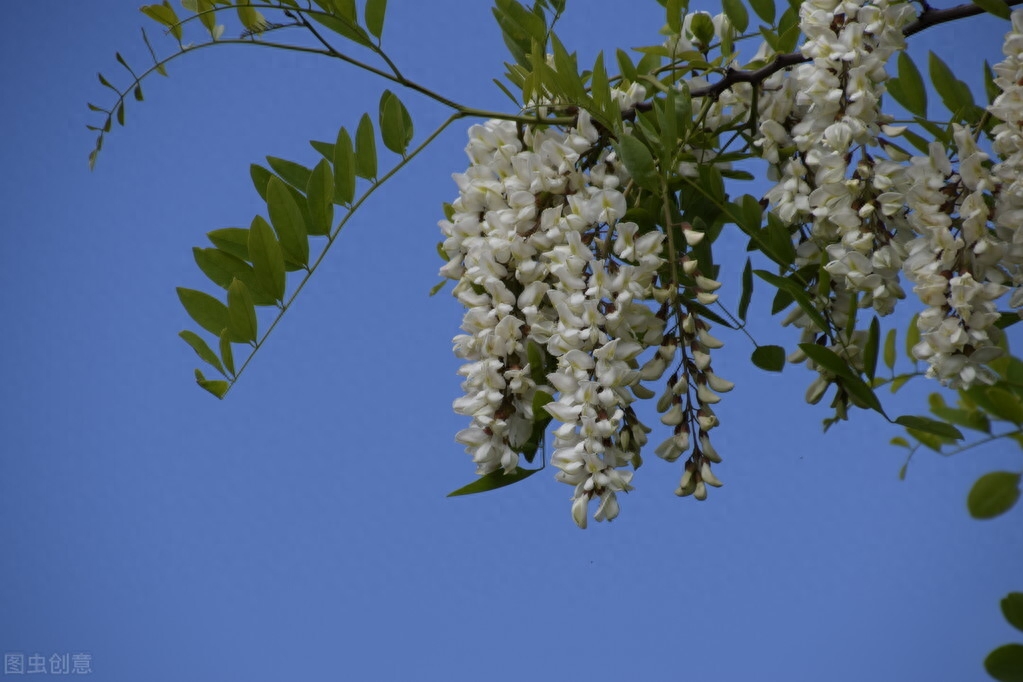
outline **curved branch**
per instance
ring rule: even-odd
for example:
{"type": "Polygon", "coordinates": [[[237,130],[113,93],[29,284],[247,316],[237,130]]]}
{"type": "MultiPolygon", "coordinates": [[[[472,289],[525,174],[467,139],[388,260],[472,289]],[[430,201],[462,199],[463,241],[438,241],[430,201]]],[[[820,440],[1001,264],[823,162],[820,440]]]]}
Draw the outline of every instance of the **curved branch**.
{"type": "MultiPolygon", "coordinates": [[[[721,80],[711,85],[691,90],[691,97],[717,97],[732,86],[742,82],[757,84],[779,71],[810,60],[798,51],[775,56],[772,62],[756,70],[746,70],[728,69],[721,80]]],[[[945,9],[934,9],[926,5],[916,21],[912,22],[903,29],[903,36],[908,37],[934,26],[956,20],[984,13],[984,9],[973,3],[968,3],[945,9]]],[[[1023,0],[1003,0],[1008,7],[1023,4],[1023,0]]]]}

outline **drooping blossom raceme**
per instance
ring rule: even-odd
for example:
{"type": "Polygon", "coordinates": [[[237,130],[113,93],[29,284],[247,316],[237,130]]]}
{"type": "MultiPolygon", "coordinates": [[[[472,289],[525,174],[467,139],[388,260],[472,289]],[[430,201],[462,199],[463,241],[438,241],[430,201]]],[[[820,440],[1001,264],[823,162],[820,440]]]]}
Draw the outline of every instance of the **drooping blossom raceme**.
{"type": "Polygon", "coordinates": [[[999,317],[995,301],[1011,290],[1008,306],[1019,311],[1023,304],[1023,142],[1023,86],[1023,12],[1016,11],[1002,48],[1006,58],[994,67],[995,83],[1002,91],[987,109],[1000,122],[994,126],[992,149],[1000,159],[991,166],[988,154],[979,149],[971,130],[959,125],[952,126],[956,165],[951,162],[939,142],[932,143],[929,156],[913,158],[907,171],[912,187],[905,193],[910,222],[917,237],[908,245],[910,253],[904,265],[905,274],[917,285],[913,288],[926,307],[916,319],[922,340],[912,349],[915,356],[928,362],[928,375],[954,388],[966,388],[978,381],[990,384],[996,377],[986,364],[1003,353],[988,333],[999,317]]]}
{"type": "MultiPolygon", "coordinates": [[[[440,223],[444,235],[443,252],[450,258],[440,273],[458,281],[453,292],[466,308],[461,334],[454,339],[456,355],[466,361],[462,368],[464,396],[455,401],[455,412],[472,417],[472,423],[455,437],[472,456],[479,474],[516,471],[524,446],[536,437],[537,405],[557,421],[552,464],[559,469],[557,479],[574,486],[572,517],[585,528],[590,501],[597,501],[595,520],[612,520],[619,512],[617,493],[631,489],[632,466],[648,432],[629,405],[640,391],[637,356],[663,340],[664,316],[656,314],[644,301],[652,300],[658,268],[663,264],[661,231],[640,233],[637,224],[622,220],[628,205],[620,188],[628,176],[609,147],[598,145],[598,133],[584,110],[573,129],[518,130],[514,124],[494,121],[472,127],[467,151],[472,164],[466,173],[454,176],[461,190],[448,219],[440,223]],[[585,164],[580,159],[596,150],[595,160],[585,164]]],[[[638,93],[618,95],[625,106],[638,93]]]]}
{"type": "MultiPolygon", "coordinates": [[[[822,329],[799,307],[784,322],[802,328],[802,343],[818,342],[821,334],[828,334],[828,347],[856,367],[862,365],[860,354],[866,336],[851,327],[850,306],[869,307],[886,316],[905,295],[898,278],[905,254],[899,220],[881,199],[893,181],[890,174],[898,172],[897,164],[878,159],[867,151],[882,144],[887,121],[878,108],[887,76],[884,64],[895,51],[905,46],[902,29],[915,15],[906,2],[840,2],[836,0],[811,0],[800,5],[800,26],[807,39],[800,49],[811,60],[795,68],[788,80],[794,82],[792,107],[788,108],[776,101],[771,103],[783,120],[767,119],[761,123],[759,145],[765,158],[775,165],[778,182],[765,196],[776,213],[786,225],[808,224],[808,229],[801,228],[795,266],[825,264],[831,286],[810,291],[816,305],[832,326],[832,331],[822,329]],[[795,149],[787,159],[779,153],[782,147],[795,149]]],[[[811,362],[820,375],[806,395],[811,402],[818,400],[833,376],[811,362]]],[[[789,360],[806,360],[805,355],[797,351],[789,360]]]]}
{"type": "MultiPolygon", "coordinates": [[[[994,234],[989,233],[983,245],[985,251],[991,252],[986,259],[1000,264],[1009,278],[1003,283],[1013,288],[1007,305],[1019,313],[1023,307],[1023,84],[1023,10],[1017,10],[1011,15],[1012,22],[1010,31],[1006,34],[1003,46],[1004,60],[993,66],[994,82],[1001,92],[987,110],[1000,121],[993,129],[993,149],[1000,159],[991,170],[991,175],[999,185],[992,217],[994,234]]],[[[1000,283],[996,273],[990,270],[987,279],[1000,283]]]]}

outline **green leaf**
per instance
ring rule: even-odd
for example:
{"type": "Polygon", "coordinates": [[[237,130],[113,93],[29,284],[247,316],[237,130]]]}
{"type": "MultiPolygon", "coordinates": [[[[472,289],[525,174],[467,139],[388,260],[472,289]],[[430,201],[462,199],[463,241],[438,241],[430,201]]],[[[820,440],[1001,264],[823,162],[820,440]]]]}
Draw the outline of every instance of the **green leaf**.
{"type": "Polygon", "coordinates": [[[986,389],[986,393],[989,401],[988,408],[991,413],[1000,418],[1018,425],[1023,424],[1023,401],[1013,393],[1007,390],[997,386],[993,386],[986,389]]]}
{"type": "Polygon", "coordinates": [[[916,363],[916,358],[912,350],[920,341],[920,332],[917,324],[918,314],[915,314],[911,319],[907,328],[907,334],[905,342],[905,351],[907,356],[916,363]]]}
{"type": "Polygon", "coordinates": [[[875,376],[880,340],[880,325],[876,314],[872,320],[868,332],[868,337],[864,349],[864,368],[866,376],[872,381],[875,376]]]}
{"type": "Polygon", "coordinates": [[[211,36],[214,36],[216,16],[213,12],[215,8],[212,0],[197,0],[195,10],[199,14],[200,20],[211,36]]]}
{"type": "Polygon", "coordinates": [[[123,127],[125,124],[125,110],[124,103],[122,102],[117,106],[115,114],[118,124],[123,127]]]}
{"type": "Polygon", "coordinates": [[[262,199],[266,202],[266,188],[270,178],[274,175],[267,169],[257,164],[250,164],[250,177],[257,192],[262,199]]]}
{"type": "Polygon", "coordinates": [[[996,84],[994,78],[995,78],[994,73],[989,63],[985,59],[984,64],[984,81],[985,93],[988,99],[989,104],[992,104],[994,101],[1002,92],[1001,88],[996,84]]]}
{"type": "Polygon", "coordinates": [[[140,7],[140,11],[156,21],[168,27],[172,35],[179,41],[181,40],[183,35],[179,20],[173,8],[170,3],[165,1],[162,5],[148,5],[140,7]]]}
{"type": "Polygon", "coordinates": [[[722,4],[724,12],[738,33],[744,33],[748,27],[749,23],[749,15],[744,5],[741,0],[723,0],[722,4]]]}
{"type": "Polygon", "coordinates": [[[143,101],[144,97],[143,96],[143,92],[140,84],[135,86],[133,91],[134,97],[136,101],[143,101]]]}
{"type": "Polygon", "coordinates": [[[272,177],[268,183],[267,192],[267,201],[271,222],[278,236],[285,258],[303,267],[308,266],[309,256],[309,248],[306,225],[298,205],[284,183],[276,177],[272,177]]]}
{"type": "Polygon", "coordinates": [[[179,287],[176,290],[180,301],[191,318],[204,329],[217,336],[229,325],[228,310],[222,302],[210,295],[200,291],[179,287]]]}
{"type": "Polygon", "coordinates": [[[886,366],[889,370],[894,371],[896,355],[895,347],[896,343],[896,331],[893,327],[887,334],[885,339],[883,355],[883,360],[886,366]]]}
{"type": "Polygon", "coordinates": [[[796,260],[796,251],[792,241],[792,236],[784,222],[774,212],[769,212],[767,216],[767,226],[762,232],[765,236],[765,241],[771,246],[769,256],[784,268],[788,268],[796,260]]]}
{"type": "Polygon", "coordinates": [[[307,225],[309,235],[329,235],[333,224],[333,212],[334,180],[330,165],[325,159],[321,159],[310,175],[309,183],[306,188],[307,204],[311,222],[307,225]]]}
{"type": "Polygon", "coordinates": [[[432,297],[442,290],[444,286],[450,281],[446,279],[442,280],[433,286],[427,294],[432,297]]]}
{"type": "Polygon", "coordinates": [[[329,162],[332,161],[334,152],[334,144],[328,142],[316,140],[310,140],[310,145],[322,156],[329,162]]]}
{"type": "Polygon", "coordinates": [[[682,0],[668,0],[664,3],[666,11],[666,23],[668,28],[672,34],[679,35],[682,33],[682,17],[683,11],[682,4],[682,0]]]}
{"type": "Polygon", "coordinates": [[[356,182],[355,162],[355,155],[351,138],[347,130],[343,126],[339,131],[334,148],[333,164],[334,168],[334,204],[350,206],[354,198],[356,182]]]}
{"type": "MultiPolygon", "coordinates": [[[[214,283],[226,290],[234,279],[242,281],[248,288],[256,305],[270,305],[274,304],[274,299],[258,288],[253,267],[237,256],[218,248],[205,248],[193,247],[193,254],[196,264],[214,283]]],[[[242,237],[247,241],[247,230],[242,230],[238,228],[226,228],[245,233],[242,237]]],[[[247,256],[247,243],[244,250],[247,256]]]]}
{"type": "Polygon", "coordinates": [[[228,330],[225,329],[221,334],[219,340],[219,348],[221,353],[221,357],[224,365],[231,376],[236,376],[236,373],[231,342],[228,330]]]}
{"type": "Polygon", "coordinates": [[[600,115],[600,117],[611,130],[618,131],[621,127],[621,120],[620,111],[612,97],[607,73],[604,61],[603,52],[599,52],[595,61],[591,77],[591,95],[600,115]]]}
{"type": "Polygon", "coordinates": [[[775,5],[773,0],[750,0],[750,5],[758,16],[768,25],[773,25],[775,18],[775,5]]]}
{"type": "Polygon", "coordinates": [[[302,190],[307,186],[311,170],[298,163],[275,157],[267,156],[266,158],[269,165],[283,180],[297,189],[302,190]]]}
{"type": "Polygon", "coordinates": [[[504,487],[518,482],[532,475],[541,469],[519,469],[510,474],[505,474],[501,469],[485,475],[470,483],[448,494],[447,497],[459,496],[480,493],[504,487]]]}
{"type": "Polygon", "coordinates": [[[628,53],[619,48],[616,51],[616,59],[619,71],[623,79],[630,82],[636,80],[638,72],[628,53]]]}
{"type": "Polygon", "coordinates": [[[248,232],[248,250],[253,266],[259,287],[271,295],[278,301],[283,301],[285,291],[286,277],[282,248],[269,224],[261,216],[255,216],[248,232]]]}
{"type": "Polygon", "coordinates": [[[355,175],[367,179],[372,180],[377,177],[377,155],[375,141],[375,135],[371,117],[364,113],[361,118],[356,132],[354,166],[355,175]]]}
{"type": "Polygon", "coordinates": [[[364,18],[366,26],[370,33],[378,39],[382,37],[382,33],[386,10],[386,0],[367,0],[364,13],[364,18]]]}
{"type": "Polygon", "coordinates": [[[112,90],[120,96],[120,91],[115,87],[104,77],[102,73],[98,73],[98,78],[100,83],[106,87],[112,90]]]}
{"type": "Polygon", "coordinates": [[[988,519],[996,517],[1006,512],[1014,506],[1020,496],[1019,486],[1021,477],[1019,473],[1003,471],[996,471],[981,476],[975,483],[968,494],[967,505],[970,515],[977,519],[988,519]]]}
{"type": "Polygon", "coordinates": [[[409,113],[398,97],[389,90],[385,90],[381,97],[379,108],[379,119],[381,134],[384,144],[388,149],[399,155],[404,155],[413,136],[413,123],[409,113]]]}
{"type": "Polygon", "coordinates": [[[990,422],[982,410],[975,409],[957,409],[946,406],[941,394],[933,393],[928,397],[929,408],[936,417],[950,423],[962,426],[986,433],[990,433],[990,422]]]}
{"type": "Polygon", "coordinates": [[[947,423],[921,416],[901,415],[893,421],[895,423],[914,430],[928,433],[955,440],[961,440],[964,436],[958,429],[947,423]]]}
{"type": "Polygon", "coordinates": [[[888,80],[887,88],[899,104],[912,114],[922,117],[926,117],[927,107],[926,89],[921,75],[915,64],[905,51],[900,51],[898,57],[898,78],[888,80]]]}
{"type": "Polygon", "coordinates": [[[931,80],[945,107],[958,118],[962,118],[966,109],[975,106],[971,91],[965,83],[956,78],[952,70],[933,52],[929,52],[929,69],[931,80]]]}
{"type": "Polygon", "coordinates": [[[1009,20],[1011,16],[1011,12],[1009,7],[1003,0],[972,0],[973,3],[985,11],[1005,20],[1009,20]]]}
{"type": "Polygon", "coordinates": [[[633,135],[627,135],[620,139],[616,147],[622,161],[635,182],[641,187],[655,192],[660,189],[659,177],[654,164],[653,156],[647,146],[633,135]]]}
{"type": "Polygon", "coordinates": [[[352,19],[346,19],[339,17],[317,12],[305,12],[316,21],[341,36],[366,47],[373,47],[373,43],[365,31],[352,19]]]}
{"type": "Polygon", "coordinates": [[[784,348],[776,345],[764,345],[756,348],[753,352],[751,358],[754,365],[763,370],[777,372],[781,372],[784,368],[786,356],[784,348]]]}
{"type": "Polygon", "coordinates": [[[546,373],[546,352],[535,340],[529,339],[526,347],[527,355],[527,360],[530,370],[530,375],[534,382],[538,386],[542,386],[547,384],[546,373]]]}
{"type": "MultiPolygon", "coordinates": [[[[228,227],[230,228],[221,228],[207,233],[207,237],[217,248],[230,254],[244,261],[249,261],[248,246],[249,230],[246,228],[228,227]]],[[[229,281],[223,285],[225,289],[230,283],[229,281]]],[[[209,276],[213,279],[212,275],[209,276]]]]}
{"type": "Polygon", "coordinates": [[[988,674],[1000,682],[1023,682],[1023,644],[1006,644],[995,649],[985,658],[984,667],[988,674]]]}
{"type": "Polygon", "coordinates": [[[863,381],[853,369],[838,354],[831,350],[813,343],[803,343],[798,346],[805,354],[819,366],[835,375],[841,385],[849,395],[857,399],[865,405],[885,416],[885,413],[879,399],[867,383],[863,381]]]}
{"type": "Polygon", "coordinates": [[[1002,612],[1008,623],[1018,630],[1023,631],[1023,593],[1019,592],[1012,592],[1001,600],[1001,606],[1002,612]]]}
{"type": "Polygon", "coordinates": [[[763,270],[753,270],[755,274],[785,293],[792,297],[808,317],[822,330],[828,329],[828,324],[813,304],[805,289],[789,279],[763,270]]]}
{"type": "Polygon", "coordinates": [[[229,316],[229,326],[232,341],[243,343],[254,343],[257,338],[257,325],[256,314],[253,299],[245,284],[236,278],[227,289],[227,304],[229,316]]]}
{"type": "Polygon", "coordinates": [[[745,323],[746,317],[753,293],[753,278],[751,261],[748,257],[741,276],[741,290],[740,299],[737,312],[739,318],[745,323]]]}
{"type": "Polygon", "coordinates": [[[230,385],[227,381],[221,380],[207,380],[199,369],[195,369],[195,375],[197,384],[215,396],[219,399],[223,399],[230,385]]]}
{"type": "Polygon", "coordinates": [[[199,336],[193,332],[188,330],[179,331],[179,336],[193,349],[200,358],[212,366],[226,376],[226,373],[219,359],[206,342],[199,336]]]}

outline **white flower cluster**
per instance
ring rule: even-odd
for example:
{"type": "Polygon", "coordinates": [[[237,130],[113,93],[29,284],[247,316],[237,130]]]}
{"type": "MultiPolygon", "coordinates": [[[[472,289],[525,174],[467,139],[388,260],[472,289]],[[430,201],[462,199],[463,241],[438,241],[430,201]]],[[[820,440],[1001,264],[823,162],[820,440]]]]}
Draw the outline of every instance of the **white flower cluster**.
{"type": "Polygon", "coordinates": [[[1015,11],[1002,48],[1006,58],[994,67],[995,84],[1003,91],[987,109],[999,122],[993,129],[993,150],[1001,161],[992,165],[987,154],[979,149],[971,130],[956,124],[952,130],[957,163],[954,167],[939,142],[933,143],[928,157],[913,157],[907,170],[905,203],[910,210],[909,221],[917,237],[907,245],[910,253],[903,268],[926,307],[916,320],[922,339],[913,349],[914,355],[929,362],[928,374],[953,387],[967,387],[976,381],[991,383],[995,376],[985,365],[1003,352],[989,337],[989,330],[999,318],[995,301],[1011,290],[1008,306],[1019,311],[1023,304],[1023,98],[1023,11],[1015,11]]]}
{"type": "MultiPolygon", "coordinates": [[[[556,429],[552,464],[559,469],[557,479],[574,486],[572,517],[579,526],[586,527],[589,502],[597,501],[596,520],[611,520],[619,514],[618,492],[631,490],[631,469],[648,432],[629,404],[647,393],[639,379],[660,376],[636,360],[647,349],[662,344],[666,315],[645,303],[654,298],[657,271],[663,264],[661,231],[641,232],[636,224],[622,220],[628,206],[620,187],[629,178],[584,111],[572,130],[519,128],[513,123],[494,121],[472,127],[467,151],[472,165],[465,174],[454,175],[461,191],[449,219],[439,223],[446,238],[442,247],[449,260],[440,273],[458,281],[453,293],[467,310],[453,350],[466,363],[460,368],[465,395],[454,402],[456,412],[472,417],[472,424],[455,436],[472,456],[479,474],[515,471],[527,443],[542,436],[541,407],[560,424],[556,429]]],[[[624,103],[638,93],[622,93],[624,103]]]]}
{"type": "MultiPolygon", "coordinates": [[[[811,0],[800,5],[800,27],[806,37],[801,53],[812,60],[798,66],[769,102],[772,116],[763,116],[758,143],[765,158],[774,165],[778,182],[765,196],[785,224],[809,223],[809,231],[801,233],[796,266],[824,263],[831,282],[829,288],[817,287],[815,301],[838,333],[828,346],[856,367],[862,364],[861,351],[867,335],[852,328],[851,306],[870,307],[883,316],[891,313],[897,300],[906,297],[898,278],[906,252],[888,218],[894,207],[885,195],[893,183],[892,174],[902,170],[898,164],[873,158],[865,150],[878,145],[886,121],[878,109],[887,76],[884,63],[905,44],[901,28],[915,16],[908,2],[811,0]],[[783,158],[780,149],[792,149],[790,158],[783,158]],[[791,95],[791,107],[784,106],[785,94],[791,95]],[[853,161],[857,148],[861,149],[860,160],[853,161]]],[[[784,322],[803,328],[802,343],[815,342],[823,331],[798,307],[784,322]]],[[[807,391],[807,401],[817,402],[833,377],[818,367],[820,375],[807,391]]],[[[789,360],[802,361],[806,356],[798,351],[789,360]]]]}

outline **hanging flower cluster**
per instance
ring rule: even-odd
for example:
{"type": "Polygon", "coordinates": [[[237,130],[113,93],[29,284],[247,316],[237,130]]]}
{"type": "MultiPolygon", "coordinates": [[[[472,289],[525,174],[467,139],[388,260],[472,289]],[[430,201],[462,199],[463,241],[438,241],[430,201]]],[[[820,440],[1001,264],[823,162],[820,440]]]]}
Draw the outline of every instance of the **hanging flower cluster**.
{"type": "MultiPolygon", "coordinates": [[[[904,45],[902,29],[915,15],[906,2],[845,2],[817,0],[800,5],[800,26],[807,39],[800,49],[811,61],[802,64],[786,79],[793,87],[780,90],[792,93],[791,107],[783,106],[776,95],[767,102],[776,117],[765,117],[760,125],[760,146],[765,157],[774,164],[779,181],[765,196],[786,224],[805,224],[797,250],[796,267],[825,263],[831,286],[815,288],[816,303],[833,329],[822,329],[798,307],[784,322],[802,328],[802,343],[822,342],[856,368],[861,368],[866,333],[855,330],[850,313],[854,306],[871,307],[882,316],[892,312],[897,300],[906,297],[898,278],[906,250],[900,242],[899,221],[891,221],[885,193],[892,183],[890,176],[900,165],[872,157],[866,150],[878,146],[887,120],[878,109],[887,76],[884,63],[904,45]],[[779,149],[794,149],[790,158],[781,159],[779,149]]],[[[807,391],[807,401],[819,401],[833,376],[809,361],[820,374],[807,391]]],[[[801,361],[806,356],[797,351],[790,360],[801,361]]]]}
{"type": "MultiPolygon", "coordinates": [[[[822,342],[858,369],[867,334],[851,326],[853,307],[869,307],[886,316],[905,295],[899,280],[903,272],[915,285],[913,291],[926,306],[916,322],[922,337],[912,353],[929,364],[928,375],[954,387],[967,387],[977,380],[989,381],[994,377],[984,365],[1002,353],[986,332],[998,319],[995,303],[1011,286],[1017,288],[1008,305],[1018,310],[1023,304],[1021,264],[1023,237],[1019,231],[1023,205],[1021,130],[1023,99],[1019,28],[1023,21],[1017,16],[1005,43],[1006,60],[996,67],[996,83],[1003,91],[988,111],[1003,122],[994,127],[994,149],[1004,160],[992,167],[968,128],[954,126],[954,165],[941,143],[933,142],[928,156],[907,158],[890,147],[881,133],[900,134],[878,110],[886,79],[885,62],[905,45],[902,30],[915,14],[905,2],[841,2],[826,0],[803,3],[800,11],[802,32],[808,37],[801,50],[810,59],[785,80],[796,83],[790,109],[775,111],[785,118],[762,116],[758,145],[780,179],[765,197],[786,224],[807,224],[797,249],[796,267],[824,263],[831,286],[815,291],[817,305],[834,329],[821,329],[798,307],[785,321],[803,329],[803,342],[822,342]],[[871,149],[891,152],[885,159],[871,149]],[[793,149],[787,158],[778,150],[793,149]]],[[[818,367],[820,374],[806,394],[810,403],[819,400],[833,377],[818,367]]],[[[806,357],[797,351],[790,359],[798,361],[806,357]]]]}
{"type": "MultiPolygon", "coordinates": [[[[662,418],[675,432],[657,452],[672,461],[689,449],[690,420],[700,435],[678,493],[706,497],[705,484],[720,485],[708,463],[720,460],[705,434],[718,422],[709,405],[732,385],[710,372],[708,351],[722,344],[708,334],[708,325],[690,312],[678,330],[665,331],[674,294],[659,284],[658,271],[666,265],[663,231],[641,231],[636,223],[623,220],[628,205],[622,189],[629,175],[583,110],[574,128],[518,129],[514,123],[492,121],[472,127],[467,151],[472,167],[455,177],[460,190],[449,219],[439,223],[446,238],[441,247],[449,259],[440,274],[458,281],[453,293],[466,308],[461,334],[454,339],[455,354],[466,362],[460,369],[465,395],[454,402],[455,412],[471,417],[473,423],[455,436],[473,458],[479,474],[516,471],[521,454],[534,450],[549,416],[556,420],[552,459],[557,479],[574,487],[571,516],[580,527],[586,527],[590,502],[596,503],[595,520],[613,520],[619,513],[618,493],[632,489],[631,480],[650,429],[641,422],[630,404],[654,394],[639,382],[659,379],[682,353],[681,373],[672,373],[662,418]],[[695,398],[682,405],[692,380],[695,398]],[[641,355],[653,348],[653,356],[641,363],[641,355]]],[[[698,296],[709,302],[719,284],[698,273],[696,260],[687,260],[680,266],[698,278],[698,296]]],[[[644,96],[638,87],[615,95],[624,109],[644,96]]],[[[686,229],[686,239],[697,243],[702,235],[686,229]]]]}

